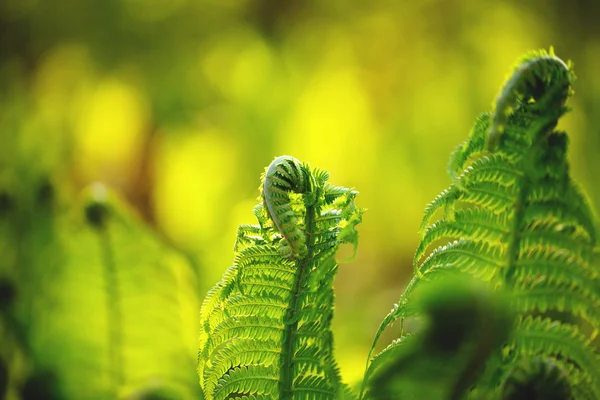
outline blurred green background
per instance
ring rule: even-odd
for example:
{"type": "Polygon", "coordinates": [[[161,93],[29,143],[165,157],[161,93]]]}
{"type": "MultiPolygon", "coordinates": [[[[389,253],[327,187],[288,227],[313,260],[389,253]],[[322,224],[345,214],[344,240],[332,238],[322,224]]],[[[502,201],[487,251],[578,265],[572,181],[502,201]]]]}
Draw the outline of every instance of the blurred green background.
{"type": "MultiPolygon", "coordinates": [[[[361,379],[368,348],[379,322],[397,300],[412,269],[412,256],[417,243],[417,230],[424,206],[450,183],[445,169],[451,151],[466,137],[476,116],[490,107],[513,62],[525,51],[553,46],[558,57],[573,60],[578,78],[570,105],[575,109],[559,125],[570,133],[572,171],[596,204],[600,204],[600,43],[600,3],[586,0],[441,1],[241,0],[1,0],[0,5],[0,215],[7,221],[1,235],[3,256],[0,272],[23,287],[45,273],[41,288],[19,289],[23,297],[52,285],[54,291],[75,293],[65,304],[79,305],[77,291],[86,291],[86,276],[70,289],[64,279],[51,284],[54,274],[42,266],[25,275],[17,271],[26,260],[49,259],[42,249],[55,239],[29,240],[41,230],[40,200],[48,190],[53,194],[52,216],[65,215],[80,209],[89,183],[100,181],[112,189],[111,195],[124,201],[137,222],[125,226],[153,237],[149,246],[139,245],[130,257],[135,262],[152,247],[167,246],[178,261],[164,264],[180,280],[171,290],[187,285],[187,298],[181,301],[189,358],[193,360],[199,303],[232,261],[237,224],[254,222],[252,208],[257,201],[260,174],[276,155],[289,154],[331,172],[330,182],[359,189],[358,205],[366,208],[358,252],[354,261],[342,265],[336,283],[337,302],[333,327],[338,361],[345,381],[352,384],[361,379]]],[[[83,244],[70,245],[71,236],[86,236],[58,225],[51,235],[62,237],[62,252],[84,254],[69,257],[76,270],[87,253],[83,244]]],[[[49,309],[45,316],[64,328],[69,323],[64,310],[49,309]]],[[[140,343],[154,347],[152,334],[140,343]]],[[[39,339],[41,349],[56,339],[39,339]]],[[[102,335],[102,326],[86,335],[102,335]]],[[[153,274],[145,290],[152,290],[153,274]]],[[[95,311],[91,302],[86,313],[95,311]]]]}

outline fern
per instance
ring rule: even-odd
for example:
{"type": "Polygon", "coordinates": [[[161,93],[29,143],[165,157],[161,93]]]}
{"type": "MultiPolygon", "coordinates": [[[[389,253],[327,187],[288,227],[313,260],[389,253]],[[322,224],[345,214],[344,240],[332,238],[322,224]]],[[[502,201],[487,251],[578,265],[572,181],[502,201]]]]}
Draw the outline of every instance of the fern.
{"type": "Polygon", "coordinates": [[[328,174],[324,171],[313,169],[288,155],[274,160],[263,176],[261,202],[253,210],[259,224],[239,226],[233,264],[225,273],[221,281],[210,291],[201,308],[201,327],[198,372],[206,399],[248,398],[313,399],[332,399],[342,395],[344,390],[333,356],[333,340],[330,325],[333,313],[333,282],[337,269],[335,254],[342,243],[357,244],[356,225],[361,222],[362,210],[353,205],[357,191],[327,184],[328,174]]]}
{"type": "Polygon", "coordinates": [[[29,220],[34,227],[44,221],[47,229],[29,229],[22,235],[22,263],[17,270],[21,276],[28,276],[29,280],[20,279],[17,294],[4,316],[12,318],[8,326],[19,331],[15,341],[5,331],[3,337],[20,345],[22,353],[0,346],[0,353],[6,352],[13,371],[19,371],[26,380],[12,383],[21,394],[21,398],[98,399],[157,398],[165,399],[194,398],[201,396],[194,374],[194,354],[196,350],[196,325],[194,317],[198,304],[195,292],[195,279],[187,262],[163,243],[131,214],[125,206],[102,186],[97,184],[81,204],[66,215],[48,209],[44,220],[29,220]],[[27,365],[19,367],[13,359],[27,356],[27,365]]]}
{"type": "MultiPolygon", "coordinates": [[[[555,129],[558,119],[568,110],[564,103],[572,93],[571,85],[574,78],[571,66],[550,53],[539,51],[525,55],[500,92],[495,111],[479,116],[469,137],[452,155],[448,171],[454,182],[426,208],[414,261],[415,275],[397,304],[380,325],[370,352],[363,390],[374,385],[370,377],[374,370],[386,371],[385,351],[372,358],[373,350],[384,330],[393,323],[417,315],[427,315],[413,303],[419,301],[418,288],[426,283],[445,279],[451,271],[478,277],[489,284],[489,290],[500,290],[509,293],[511,309],[517,314],[512,333],[503,347],[477,366],[484,373],[479,377],[472,375],[474,397],[514,399],[546,394],[539,386],[556,388],[554,395],[562,393],[563,398],[600,398],[600,359],[592,343],[600,327],[600,280],[596,269],[597,243],[593,214],[587,199],[569,175],[566,133],[555,129]]],[[[451,382],[435,398],[459,398],[449,395],[451,382]]],[[[401,329],[399,342],[414,339],[401,329]]]]}

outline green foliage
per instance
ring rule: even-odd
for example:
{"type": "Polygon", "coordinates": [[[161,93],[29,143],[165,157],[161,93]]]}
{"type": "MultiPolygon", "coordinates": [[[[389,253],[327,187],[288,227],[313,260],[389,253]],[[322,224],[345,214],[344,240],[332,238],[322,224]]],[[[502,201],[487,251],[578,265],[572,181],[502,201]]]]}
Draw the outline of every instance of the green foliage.
{"type": "Polygon", "coordinates": [[[235,246],[234,263],[225,273],[222,279],[209,293],[202,306],[200,345],[198,357],[198,372],[206,399],[247,398],[332,399],[343,395],[344,391],[333,355],[333,340],[330,325],[333,314],[333,282],[338,266],[334,256],[342,243],[357,244],[356,225],[361,222],[362,210],[353,205],[357,191],[327,184],[328,173],[308,166],[289,156],[276,158],[263,176],[262,201],[254,209],[258,224],[240,226],[235,246]]]}
{"type": "MultiPolygon", "coordinates": [[[[419,353],[424,359],[435,346],[426,339],[432,334],[427,329],[410,336],[402,329],[399,340],[371,359],[372,351],[383,331],[395,321],[425,316],[441,321],[451,318],[455,324],[477,318],[460,302],[455,301],[466,294],[456,293],[449,299],[443,290],[434,297],[440,308],[419,306],[418,287],[445,280],[450,272],[471,275],[488,283],[487,290],[506,292],[515,316],[513,330],[501,349],[491,343],[485,346],[488,359],[467,365],[485,370],[480,378],[460,387],[461,392],[451,391],[452,384],[427,398],[461,398],[474,383],[473,397],[488,398],[546,398],[551,389],[553,398],[600,398],[600,361],[593,341],[599,329],[600,283],[595,256],[597,242],[593,215],[587,199],[570,177],[567,159],[567,134],[555,129],[558,120],[567,110],[565,102],[572,91],[571,86],[574,76],[570,66],[551,54],[541,51],[527,54],[520,62],[499,95],[494,113],[480,116],[467,140],[453,154],[448,168],[454,182],[426,208],[414,262],[415,276],[407,287],[400,301],[383,321],[377,333],[369,358],[365,386],[381,387],[381,381],[368,379],[372,370],[388,363],[401,363],[407,352],[419,353]],[[402,355],[389,361],[389,352],[396,347],[406,347],[402,355]]],[[[404,373],[404,379],[417,376],[420,382],[432,380],[431,371],[440,372],[439,382],[444,382],[448,374],[439,368],[404,373]]],[[[470,342],[477,352],[465,355],[464,359],[473,358],[490,337],[481,335],[470,339],[458,338],[457,343],[470,342]]],[[[477,331],[475,321],[468,325],[449,326],[447,332],[477,331]]],[[[494,323],[478,321],[494,333],[494,323]]],[[[466,371],[462,364],[452,363],[458,371],[466,371]]],[[[474,301],[470,307],[479,307],[480,301],[474,301]]]]}
{"type": "MultiPolygon", "coordinates": [[[[184,399],[205,397],[209,399],[327,399],[355,397],[342,382],[334,356],[332,326],[337,251],[342,244],[356,245],[363,210],[355,206],[356,191],[328,184],[328,174],[286,155],[275,159],[263,175],[260,200],[254,211],[258,223],[238,227],[233,264],[205,299],[200,312],[200,346],[197,362],[200,388],[193,371],[193,354],[197,349],[197,280],[187,260],[160,239],[102,186],[93,185],[80,205],[66,207],[49,178],[25,163],[11,170],[13,156],[0,171],[0,295],[0,397],[11,399],[184,399]]],[[[597,267],[599,254],[593,211],[581,191],[571,178],[567,158],[568,135],[555,127],[565,111],[574,76],[569,64],[544,51],[527,54],[519,63],[499,94],[494,112],[479,116],[469,137],[452,155],[448,171],[453,183],[426,208],[414,261],[414,275],[400,300],[382,322],[369,354],[360,399],[600,399],[600,361],[595,343],[600,325],[600,283],[597,267]],[[385,329],[399,320],[400,336],[375,356],[374,351],[385,329]]]]}
{"type": "Polygon", "coordinates": [[[21,246],[12,248],[15,254],[7,253],[0,270],[1,291],[0,328],[3,344],[0,348],[0,363],[9,373],[0,371],[0,390],[7,391],[7,398],[22,399],[68,399],[201,398],[194,372],[194,356],[196,345],[197,307],[195,278],[186,260],[163,243],[134,216],[130,210],[101,185],[97,184],[86,191],[83,201],[69,212],[59,212],[56,205],[39,205],[31,210],[22,209],[1,219],[2,227],[10,230],[21,246]],[[13,223],[11,219],[27,224],[28,230],[13,223]],[[32,211],[36,218],[30,220],[26,213],[32,211]]]}
{"type": "Polygon", "coordinates": [[[361,397],[380,399],[458,399],[465,390],[469,388],[478,376],[490,355],[497,350],[507,338],[512,326],[510,313],[504,297],[490,290],[479,281],[455,274],[448,274],[443,278],[417,288],[412,305],[418,313],[425,317],[424,325],[419,334],[406,335],[394,341],[375,357],[366,372],[364,381],[371,383],[368,392],[361,393],[361,397]]]}

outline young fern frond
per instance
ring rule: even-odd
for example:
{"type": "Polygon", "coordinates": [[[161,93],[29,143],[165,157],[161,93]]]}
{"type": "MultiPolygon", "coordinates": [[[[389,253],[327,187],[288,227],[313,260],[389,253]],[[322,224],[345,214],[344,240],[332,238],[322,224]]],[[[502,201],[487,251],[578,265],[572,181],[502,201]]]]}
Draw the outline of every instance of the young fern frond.
{"type": "Polygon", "coordinates": [[[311,399],[333,399],[345,393],[333,355],[333,341],[330,326],[333,313],[333,280],[337,271],[335,254],[342,243],[357,244],[356,225],[361,222],[362,210],[353,205],[357,191],[328,184],[326,172],[311,168],[292,157],[284,156],[275,159],[263,176],[261,201],[254,211],[259,224],[239,226],[233,264],[225,273],[222,279],[209,293],[202,306],[198,373],[206,399],[248,398],[311,399]]]}
{"type": "MultiPolygon", "coordinates": [[[[482,393],[488,391],[498,394],[501,386],[506,387],[504,398],[516,398],[513,373],[523,375],[523,370],[509,369],[510,364],[517,361],[544,370],[536,360],[549,361],[560,373],[543,375],[565,377],[565,397],[584,398],[600,398],[600,359],[592,342],[600,328],[600,283],[594,215],[586,197],[570,177],[567,156],[567,134],[555,130],[558,120],[567,110],[564,103],[572,93],[571,85],[574,75],[570,66],[550,53],[540,51],[527,54],[518,65],[500,93],[493,113],[480,115],[467,141],[452,154],[448,170],[453,183],[426,208],[414,261],[415,275],[399,302],[383,321],[376,334],[367,366],[382,364],[377,357],[371,358],[373,350],[384,330],[394,322],[415,315],[413,291],[426,282],[445,279],[441,271],[456,271],[476,276],[490,283],[489,290],[500,289],[510,294],[512,310],[518,315],[513,333],[507,341],[504,351],[489,359],[484,375],[475,387],[482,393]]],[[[535,380],[541,377],[533,369],[525,374],[535,380]]]]}

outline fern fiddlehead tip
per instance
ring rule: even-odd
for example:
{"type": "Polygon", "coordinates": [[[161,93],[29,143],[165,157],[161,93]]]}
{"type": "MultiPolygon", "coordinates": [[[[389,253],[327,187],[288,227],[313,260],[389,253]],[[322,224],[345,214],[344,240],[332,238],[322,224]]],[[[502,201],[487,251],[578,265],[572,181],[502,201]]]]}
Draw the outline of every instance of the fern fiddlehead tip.
{"type": "Polygon", "coordinates": [[[528,53],[518,61],[515,69],[505,83],[496,100],[493,120],[488,133],[487,146],[489,151],[495,151],[501,140],[509,117],[520,103],[527,103],[531,101],[539,101],[551,85],[564,85],[565,89],[561,95],[563,103],[572,93],[571,84],[574,78],[572,70],[572,63],[564,61],[554,55],[554,51],[551,47],[549,52],[542,50],[528,53]]]}
{"type": "Polygon", "coordinates": [[[304,258],[307,253],[306,236],[298,224],[298,216],[291,203],[290,193],[310,194],[311,190],[310,174],[307,167],[291,156],[284,155],[276,158],[268,167],[264,175],[262,187],[262,195],[267,213],[270,218],[283,236],[283,240],[279,243],[279,252],[281,256],[288,258],[304,258]]]}

